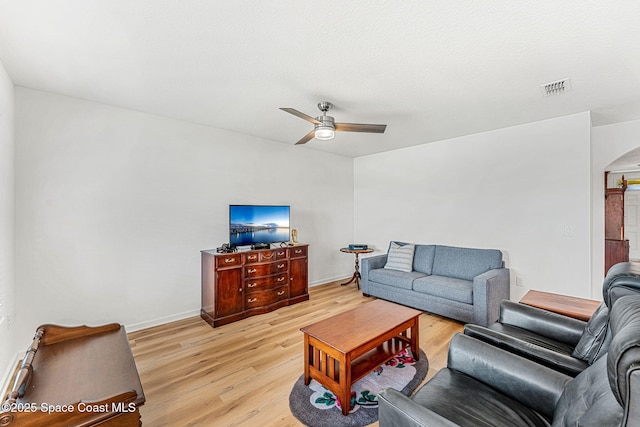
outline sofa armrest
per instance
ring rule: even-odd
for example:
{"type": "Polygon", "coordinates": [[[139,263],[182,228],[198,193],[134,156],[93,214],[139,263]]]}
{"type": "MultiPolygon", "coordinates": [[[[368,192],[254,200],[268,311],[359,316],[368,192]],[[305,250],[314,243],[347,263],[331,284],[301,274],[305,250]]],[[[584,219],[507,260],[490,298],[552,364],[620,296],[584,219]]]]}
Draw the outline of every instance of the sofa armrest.
{"type": "Polygon", "coordinates": [[[509,299],[510,295],[510,278],[509,269],[504,268],[492,269],[473,278],[473,297],[474,323],[484,326],[486,326],[498,320],[501,301],[509,299]]]}
{"type": "Polygon", "coordinates": [[[574,377],[588,367],[588,363],[583,360],[546,348],[543,342],[539,345],[534,345],[518,338],[499,331],[477,325],[467,324],[464,327],[464,334],[471,337],[475,338],[542,364],[553,369],[574,377]]]}
{"type": "Polygon", "coordinates": [[[427,408],[423,407],[395,389],[389,388],[379,393],[378,397],[379,409],[379,426],[384,427],[455,427],[457,425],[427,408]]]}
{"type": "Polygon", "coordinates": [[[560,342],[568,344],[575,347],[578,343],[584,332],[587,322],[550,311],[510,301],[503,301],[500,307],[500,312],[499,323],[515,326],[553,339],[560,342]]]}
{"type": "Polygon", "coordinates": [[[361,287],[364,294],[368,294],[369,282],[369,272],[374,269],[382,268],[386,265],[387,259],[387,253],[363,258],[360,261],[361,287]]]}
{"type": "Polygon", "coordinates": [[[565,385],[574,378],[522,357],[460,333],[456,333],[450,342],[448,356],[448,368],[464,373],[498,390],[502,393],[522,403],[551,418],[558,401],[564,390],[565,385]]]}

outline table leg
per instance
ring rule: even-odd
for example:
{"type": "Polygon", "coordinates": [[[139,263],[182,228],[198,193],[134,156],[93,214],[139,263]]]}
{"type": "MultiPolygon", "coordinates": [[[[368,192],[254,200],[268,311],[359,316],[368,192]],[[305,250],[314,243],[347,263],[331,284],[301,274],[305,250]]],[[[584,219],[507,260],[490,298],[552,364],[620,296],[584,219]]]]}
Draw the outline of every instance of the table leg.
{"type": "Polygon", "coordinates": [[[342,415],[348,415],[350,410],[351,388],[351,361],[348,356],[339,361],[340,365],[340,375],[339,382],[341,391],[339,396],[342,408],[342,415]]]}
{"type": "Polygon", "coordinates": [[[413,357],[416,361],[419,360],[420,355],[419,348],[419,329],[418,325],[419,319],[416,317],[411,327],[411,349],[413,357]]]}
{"type": "Polygon", "coordinates": [[[311,379],[310,376],[310,370],[309,365],[310,361],[309,356],[310,352],[309,345],[309,337],[305,332],[304,337],[304,383],[305,385],[309,385],[311,379]]]}
{"type": "Polygon", "coordinates": [[[355,281],[357,285],[357,288],[360,289],[360,279],[361,277],[359,269],[359,254],[355,252],[355,270],[353,275],[350,280],[346,282],[341,284],[341,286],[347,285],[355,281]]]}

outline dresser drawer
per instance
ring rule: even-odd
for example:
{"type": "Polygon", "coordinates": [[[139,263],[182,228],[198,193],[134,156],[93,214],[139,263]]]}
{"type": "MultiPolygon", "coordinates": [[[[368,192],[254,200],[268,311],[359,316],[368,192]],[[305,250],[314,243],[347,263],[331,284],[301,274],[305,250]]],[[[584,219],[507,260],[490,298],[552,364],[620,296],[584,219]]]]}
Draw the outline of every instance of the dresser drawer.
{"type": "Polygon", "coordinates": [[[263,251],[250,252],[243,255],[245,264],[258,263],[274,261],[278,259],[276,250],[267,250],[263,251]]]}
{"type": "Polygon", "coordinates": [[[302,246],[300,247],[292,247],[288,248],[289,254],[289,258],[297,258],[306,257],[307,255],[307,251],[308,247],[306,246],[302,246]]]}
{"type": "Polygon", "coordinates": [[[289,277],[287,273],[280,274],[271,276],[256,278],[245,279],[245,288],[247,293],[257,291],[265,290],[267,289],[285,285],[288,283],[288,277],[289,277]]]}
{"type": "Polygon", "coordinates": [[[274,251],[276,255],[276,260],[285,259],[287,258],[287,249],[285,248],[278,248],[280,249],[275,249],[274,251]]]}
{"type": "Polygon", "coordinates": [[[271,275],[288,271],[288,261],[277,261],[272,263],[253,265],[245,266],[244,270],[245,274],[245,278],[252,277],[258,277],[271,275]]]}
{"type": "Polygon", "coordinates": [[[268,290],[249,293],[246,295],[245,304],[246,309],[256,308],[270,305],[282,300],[286,300],[288,297],[288,291],[286,286],[284,286],[269,290],[268,290]]]}
{"type": "Polygon", "coordinates": [[[241,266],[242,262],[241,254],[237,253],[233,254],[226,254],[215,257],[216,263],[216,268],[218,269],[241,266]]]}

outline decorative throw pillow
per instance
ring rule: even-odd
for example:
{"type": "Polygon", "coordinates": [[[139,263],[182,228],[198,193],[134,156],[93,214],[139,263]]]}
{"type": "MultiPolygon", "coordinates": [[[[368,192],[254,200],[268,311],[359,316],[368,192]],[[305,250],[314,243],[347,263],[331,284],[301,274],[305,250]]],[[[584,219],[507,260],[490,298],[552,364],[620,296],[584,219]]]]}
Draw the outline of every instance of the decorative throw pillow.
{"type": "Polygon", "coordinates": [[[401,245],[395,242],[391,242],[388,253],[387,262],[384,268],[389,269],[397,270],[405,272],[411,272],[412,270],[413,261],[415,246],[414,244],[407,244],[401,245]]]}

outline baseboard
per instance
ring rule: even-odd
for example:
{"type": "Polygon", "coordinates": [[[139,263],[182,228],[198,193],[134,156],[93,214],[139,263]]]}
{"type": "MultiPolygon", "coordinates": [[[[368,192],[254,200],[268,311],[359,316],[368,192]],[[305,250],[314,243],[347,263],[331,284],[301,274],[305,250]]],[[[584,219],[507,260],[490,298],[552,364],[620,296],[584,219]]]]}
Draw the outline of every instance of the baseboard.
{"type": "Polygon", "coordinates": [[[0,390],[4,393],[0,397],[0,403],[4,402],[4,400],[12,385],[10,382],[16,367],[18,363],[24,356],[24,352],[17,352],[13,360],[7,366],[5,371],[0,378],[0,390]]]}
{"type": "MultiPolygon", "coordinates": [[[[125,325],[126,331],[128,332],[132,332],[157,326],[191,317],[200,316],[200,309],[196,309],[177,314],[164,317],[152,320],[125,325]]],[[[324,278],[320,280],[309,283],[309,287],[316,286],[342,280],[348,280],[350,276],[341,275],[329,278],[324,278]]]]}
{"type": "Polygon", "coordinates": [[[352,276],[348,275],[339,275],[331,278],[324,278],[324,279],[312,282],[309,283],[309,287],[311,287],[325,284],[338,281],[344,281],[348,280],[352,276]]]}
{"type": "Polygon", "coordinates": [[[196,309],[177,314],[172,315],[160,318],[142,322],[131,324],[124,325],[127,332],[132,332],[153,327],[176,321],[185,319],[191,317],[199,316],[200,312],[200,309],[196,309]]]}

